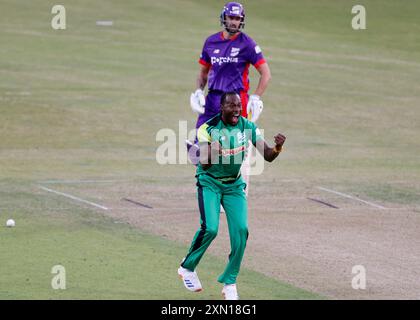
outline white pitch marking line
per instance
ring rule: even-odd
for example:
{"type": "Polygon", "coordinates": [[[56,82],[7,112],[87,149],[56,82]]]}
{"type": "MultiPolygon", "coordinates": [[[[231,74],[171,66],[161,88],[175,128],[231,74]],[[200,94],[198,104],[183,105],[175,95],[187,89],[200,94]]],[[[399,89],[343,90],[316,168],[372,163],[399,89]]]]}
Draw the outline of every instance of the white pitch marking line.
{"type": "Polygon", "coordinates": [[[96,21],[96,25],[99,26],[113,26],[113,21],[104,20],[102,21],[96,21]]]}
{"type": "Polygon", "coordinates": [[[47,184],[73,184],[92,183],[111,183],[125,181],[123,180],[47,180],[45,181],[38,181],[38,183],[47,184]]]}
{"type": "Polygon", "coordinates": [[[353,196],[349,195],[336,191],[322,187],[317,187],[318,189],[332,193],[348,198],[359,201],[366,204],[382,209],[389,209],[382,206],[369,202],[353,196]]]}
{"type": "Polygon", "coordinates": [[[90,205],[97,207],[104,210],[109,210],[109,208],[100,205],[83,199],[73,196],[72,195],[56,191],[42,186],[40,186],[38,187],[48,192],[54,193],[71,199],[77,201],[89,204],[90,205]]]}

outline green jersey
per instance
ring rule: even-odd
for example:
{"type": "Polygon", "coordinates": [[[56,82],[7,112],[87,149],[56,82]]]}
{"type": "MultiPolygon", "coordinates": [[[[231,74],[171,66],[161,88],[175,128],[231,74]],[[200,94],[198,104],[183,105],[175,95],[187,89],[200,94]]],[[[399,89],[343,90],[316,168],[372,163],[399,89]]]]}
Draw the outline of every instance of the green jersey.
{"type": "Polygon", "coordinates": [[[218,141],[221,146],[221,153],[215,163],[212,163],[212,166],[205,171],[200,162],[197,167],[197,176],[203,174],[207,174],[219,180],[228,182],[236,180],[240,174],[240,168],[247,152],[249,140],[255,147],[257,140],[262,139],[260,131],[256,125],[252,122],[243,117],[240,117],[238,123],[234,126],[224,123],[220,113],[199,127],[197,133],[197,137],[200,144],[205,143],[209,144],[214,141],[218,141]]]}

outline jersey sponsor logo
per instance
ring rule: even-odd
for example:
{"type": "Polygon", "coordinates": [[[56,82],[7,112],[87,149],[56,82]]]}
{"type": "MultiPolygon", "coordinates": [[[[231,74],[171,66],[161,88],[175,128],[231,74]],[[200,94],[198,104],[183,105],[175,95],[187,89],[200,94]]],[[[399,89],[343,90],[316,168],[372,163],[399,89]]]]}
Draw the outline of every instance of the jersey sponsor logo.
{"type": "Polygon", "coordinates": [[[238,59],[236,56],[235,58],[229,57],[211,57],[211,65],[218,64],[219,66],[225,63],[238,63],[238,59]]]}
{"type": "Polygon", "coordinates": [[[258,54],[262,52],[260,47],[257,45],[256,47],[255,45],[255,50],[256,54],[258,54]]]}
{"type": "Polygon", "coordinates": [[[239,54],[240,48],[238,48],[232,47],[231,53],[230,55],[231,57],[235,57],[239,54]]]}
{"type": "Polygon", "coordinates": [[[246,149],[245,145],[243,145],[236,148],[230,149],[223,149],[223,147],[221,151],[222,155],[223,156],[232,156],[245,151],[246,149]]]}

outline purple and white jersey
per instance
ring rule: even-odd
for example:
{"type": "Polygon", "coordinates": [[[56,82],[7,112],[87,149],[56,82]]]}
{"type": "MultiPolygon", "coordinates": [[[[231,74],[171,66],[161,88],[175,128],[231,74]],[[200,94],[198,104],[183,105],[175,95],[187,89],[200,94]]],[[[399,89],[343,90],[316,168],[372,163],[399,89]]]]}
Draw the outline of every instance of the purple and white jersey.
{"type": "Polygon", "coordinates": [[[266,62],[260,48],[251,37],[241,32],[230,39],[224,39],[223,32],[219,32],[208,37],[205,42],[203,48],[199,61],[200,64],[211,67],[208,77],[208,86],[209,90],[216,90],[225,92],[232,91],[247,93],[249,89],[249,81],[248,76],[250,63],[256,68],[266,62]]]}

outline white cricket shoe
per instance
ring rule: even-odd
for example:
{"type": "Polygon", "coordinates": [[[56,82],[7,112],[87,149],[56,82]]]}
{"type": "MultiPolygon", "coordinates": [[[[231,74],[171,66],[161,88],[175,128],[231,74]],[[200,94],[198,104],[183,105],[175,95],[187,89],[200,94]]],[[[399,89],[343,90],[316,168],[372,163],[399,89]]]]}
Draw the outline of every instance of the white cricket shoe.
{"type": "Polygon", "coordinates": [[[236,284],[225,284],[222,290],[222,294],[225,300],[239,300],[239,296],[237,290],[236,284]]]}
{"type": "Polygon", "coordinates": [[[195,292],[199,292],[203,290],[202,287],[201,283],[196,272],[195,271],[193,272],[181,266],[178,269],[178,274],[183,281],[185,287],[189,290],[195,292]]]}

